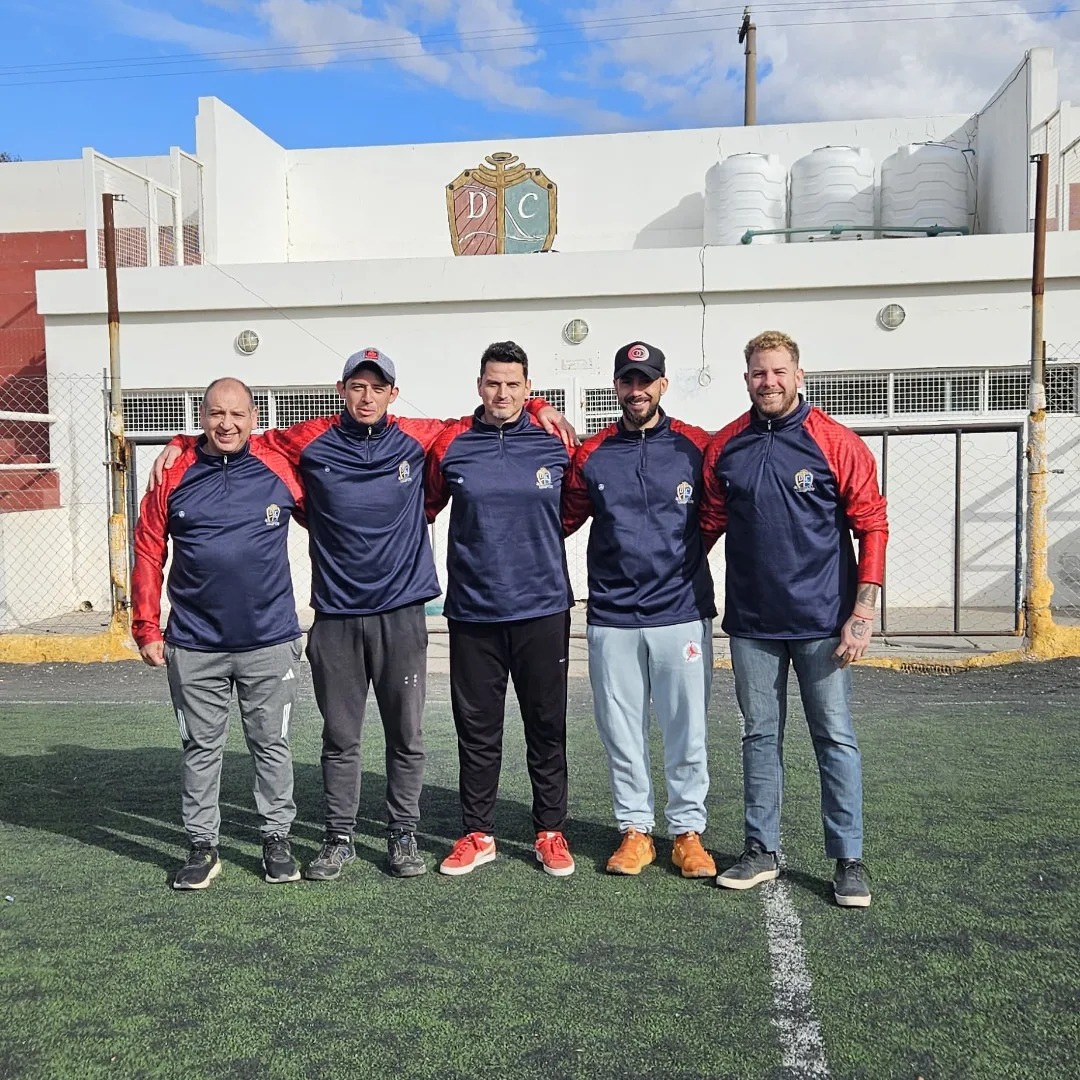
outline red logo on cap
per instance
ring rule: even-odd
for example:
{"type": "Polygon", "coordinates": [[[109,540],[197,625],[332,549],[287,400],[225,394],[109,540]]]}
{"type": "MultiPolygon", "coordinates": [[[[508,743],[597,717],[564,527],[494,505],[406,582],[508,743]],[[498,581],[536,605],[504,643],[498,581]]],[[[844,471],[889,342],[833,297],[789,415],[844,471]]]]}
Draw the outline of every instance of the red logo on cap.
{"type": "Polygon", "coordinates": [[[650,354],[648,350],[645,346],[638,344],[630,348],[627,355],[629,360],[634,361],[643,361],[648,359],[650,354]]]}
{"type": "Polygon", "coordinates": [[[378,350],[372,349],[367,349],[364,354],[365,359],[370,359],[375,360],[379,359],[379,354],[378,350]]]}

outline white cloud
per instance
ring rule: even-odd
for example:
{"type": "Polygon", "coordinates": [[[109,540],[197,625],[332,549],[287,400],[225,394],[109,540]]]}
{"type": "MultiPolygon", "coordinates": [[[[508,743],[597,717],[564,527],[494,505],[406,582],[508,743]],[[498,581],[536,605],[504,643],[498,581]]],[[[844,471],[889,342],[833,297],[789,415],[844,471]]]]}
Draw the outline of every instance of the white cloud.
{"type": "MultiPolygon", "coordinates": [[[[1064,98],[1080,91],[1080,14],[1067,13],[1051,19],[1029,13],[1051,9],[1053,1],[918,4],[902,3],[874,10],[863,0],[838,0],[809,9],[806,0],[773,0],[755,17],[759,71],[771,70],[758,86],[758,122],[781,122],[976,111],[1022,58],[1026,47],[1054,45],[1064,98]],[[891,15],[911,21],[874,21],[891,15]]],[[[659,123],[704,124],[738,123],[741,118],[743,49],[737,40],[739,14],[699,22],[644,22],[617,32],[603,28],[584,31],[594,41],[590,67],[594,81],[636,96],[659,123]],[[701,26],[698,34],[647,37],[638,35],[667,33],[701,26]]],[[[578,12],[582,20],[709,10],[683,0],[660,5],[656,0],[598,0],[578,12]]]]}

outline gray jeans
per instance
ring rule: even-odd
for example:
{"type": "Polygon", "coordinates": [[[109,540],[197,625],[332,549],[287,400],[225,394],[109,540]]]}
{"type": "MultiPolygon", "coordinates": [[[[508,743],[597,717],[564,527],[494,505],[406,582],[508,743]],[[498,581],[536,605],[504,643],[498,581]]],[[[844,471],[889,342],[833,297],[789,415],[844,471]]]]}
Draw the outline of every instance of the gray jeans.
{"type": "Polygon", "coordinates": [[[301,645],[299,639],[266,648],[242,652],[204,652],[166,645],[165,653],[170,691],[182,742],[182,818],[190,841],[218,844],[220,824],[220,778],[232,693],[235,686],[245,737],[254,767],[256,808],[262,820],[261,836],[287,835],[296,810],[293,798],[293,771],[288,732],[297,686],[301,645]]]}

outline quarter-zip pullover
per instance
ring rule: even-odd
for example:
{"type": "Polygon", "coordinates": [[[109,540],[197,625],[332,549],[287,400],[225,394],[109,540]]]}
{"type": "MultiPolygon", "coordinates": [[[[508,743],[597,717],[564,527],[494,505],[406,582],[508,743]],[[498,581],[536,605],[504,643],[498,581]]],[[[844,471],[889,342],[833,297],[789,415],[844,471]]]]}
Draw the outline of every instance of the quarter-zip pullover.
{"type": "Polygon", "coordinates": [[[172,561],[167,585],[171,609],[164,638],[171,644],[191,650],[240,652],[268,647],[300,637],[288,558],[287,536],[290,519],[303,510],[302,491],[297,473],[282,456],[251,441],[233,454],[218,456],[205,452],[205,435],[185,451],[155,490],[144,497],[135,531],[135,565],[132,578],[133,636],[139,646],[161,640],[160,614],[163,571],[172,537],[172,561]]]}
{"type": "MultiPolygon", "coordinates": [[[[250,437],[252,446],[265,446],[283,455],[299,471],[305,492],[312,571],[311,605],[320,616],[359,616],[377,614],[436,598],[440,593],[424,512],[424,458],[439,436],[461,420],[415,419],[386,415],[374,425],[359,424],[345,409],[338,415],[317,418],[250,437]]],[[[549,405],[539,397],[528,402],[527,411],[537,414],[549,405]]],[[[170,443],[185,448],[194,441],[188,436],[176,436],[170,443]]]]}
{"type": "Polygon", "coordinates": [[[536,618],[566,611],[573,603],[565,555],[560,516],[560,495],[570,456],[559,439],[546,433],[526,411],[513,422],[496,427],[482,421],[483,409],[479,407],[474,415],[445,430],[429,455],[425,477],[427,518],[430,523],[452,498],[447,557],[447,585],[444,615],[463,622],[501,622],[536,618]]]}
{"type": "Polygon", "coordinates": [[[660,410],[660,422],[648,429],[629,429],[616,422],[585,441],[575,456],[563,488],[563,526],[568,536],[592,516],[587,552],[589,594],[587,620],[594,625],[620,627],[657,627],[710,618],[716,614],[712,579],[698,519],[704,451],[710,437],[704,430],[669,417],[660,410]]]}
{"type": "Polygon", "coordinates": [[[852,613],[858,583],[882,583],[888,530],[885,501],[878,488],[875,459],[858,435],[802,400],[788,416],[770,420],[751,410],[717,433],[709,444],[705,461],[705,496],[701,512],[703,527],[711,540],[726,532],[726,593],[723,629],[730,635],[755,638],[814,638],[835,636],[852,613]],[[851,533],[860,541],[860,556],[856,564],[851,533]]]}

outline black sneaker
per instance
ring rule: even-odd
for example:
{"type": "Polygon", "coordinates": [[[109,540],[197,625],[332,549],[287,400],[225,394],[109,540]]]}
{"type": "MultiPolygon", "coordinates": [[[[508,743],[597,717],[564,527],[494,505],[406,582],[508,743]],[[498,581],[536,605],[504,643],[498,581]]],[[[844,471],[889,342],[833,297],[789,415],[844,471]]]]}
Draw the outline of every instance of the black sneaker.
{"type": "Polygon", "coordinates": [[[292,853],[289,836],[271,836],[263,841],[262,857],[265,879],[268,883],[284,883],[300,880],[300,871],[292,853]]]}
{"type": "Polygon", "coordinates": [[[388,840],[389,871],[392,877],[410,877],[423,875],[428,868],[418,850],[415,834],[411,831],[395,829],[390,832],[388,840]]]}
{"type": "Polygon", "coordinates": [[[356,853],[350,836],[327,834],[323,840],[322,846],[317,856],[304,868],[303,877],[309,880],[332,880],[339,876],[343,867],[356,859],[356,853]]]}
{"type": "Polygon", "coordinates": [[[871,903],[870,878],[869,871],[861,859],[838,859],[836,863],[836,868],[833,880],[834,895],[837,905],[845,907],[869,907],[871,903]]]}
{"type": "Polygon", "coordinates": [[[201,890],[209,887],[213,879],[221,873],[221,865],[217,848],[206,842],[197,842],[192,845],[189,855],[184,865],[174,876],[172,887],[179,890],[201,890]]]}
{"type": "Polygon", "coordinates": [[[746,890],[766,881],[775,880],[779,873],[778,861],[775,853],[766,851],[756,840],[747,840],[744,849],[737,862],[719,875],[716,879],[717,886],[737,890],[746,890]]]}

